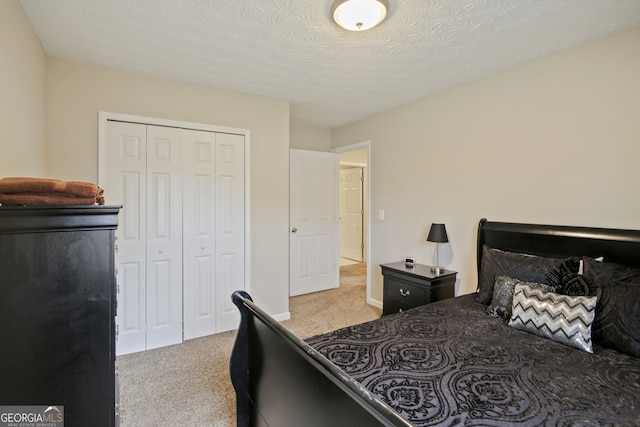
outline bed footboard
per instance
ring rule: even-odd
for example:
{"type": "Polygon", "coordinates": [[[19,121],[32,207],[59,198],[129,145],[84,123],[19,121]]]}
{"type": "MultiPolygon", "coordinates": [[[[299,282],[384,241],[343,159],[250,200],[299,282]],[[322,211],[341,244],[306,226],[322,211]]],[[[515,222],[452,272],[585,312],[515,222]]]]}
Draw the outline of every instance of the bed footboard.
{"type": "Polygon", "coordinates": [[[294,335],[254,304],[248,293],[237,290],[231,297],[241,314],[241,321],[231,356],[230,367],[231,380],[236,392],[237,425],[241,427],[256,426],[337,426],[342,425],[365,426],[411,426],[382,401],[303,341],[294,335]]]}

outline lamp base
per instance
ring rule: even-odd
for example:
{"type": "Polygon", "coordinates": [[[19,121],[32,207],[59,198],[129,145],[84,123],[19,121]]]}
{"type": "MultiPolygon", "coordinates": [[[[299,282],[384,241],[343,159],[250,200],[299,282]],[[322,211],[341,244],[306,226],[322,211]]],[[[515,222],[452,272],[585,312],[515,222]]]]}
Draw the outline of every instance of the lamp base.
{"type": "Polygon", "coordinates": [[[445,272],[445,268],[439,267],[431,267],[431,272],[436,274],[437,275],[443,274],[445,272]]]}

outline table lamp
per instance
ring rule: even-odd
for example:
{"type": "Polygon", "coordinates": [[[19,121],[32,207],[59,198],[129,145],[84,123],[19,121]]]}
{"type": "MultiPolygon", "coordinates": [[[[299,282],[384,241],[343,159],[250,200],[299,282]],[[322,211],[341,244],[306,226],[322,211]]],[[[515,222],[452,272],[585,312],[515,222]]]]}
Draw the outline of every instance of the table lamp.
{"type": "Polygon", "coordinates": [[[436,243],[436,266],[431,268],[431,271],[437,275],[439,275],[445,271],[445,269],[440,267],[439,260],[439,243],[448,243],[448,238],[445,226],[444,224],[432,223],[427,239],[427,241],[436,243]]]}

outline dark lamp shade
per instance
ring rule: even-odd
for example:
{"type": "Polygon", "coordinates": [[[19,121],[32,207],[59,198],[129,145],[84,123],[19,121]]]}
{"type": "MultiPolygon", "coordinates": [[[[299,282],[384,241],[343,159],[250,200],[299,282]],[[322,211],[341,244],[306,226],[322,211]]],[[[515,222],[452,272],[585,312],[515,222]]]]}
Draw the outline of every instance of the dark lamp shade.
{"type": "Polygon", "coordinates": [[[432,223],[427,239],[428,242],[444,243],[448,242],[448,238],[445,226],[444,224],[440,224],[432,223]]]}

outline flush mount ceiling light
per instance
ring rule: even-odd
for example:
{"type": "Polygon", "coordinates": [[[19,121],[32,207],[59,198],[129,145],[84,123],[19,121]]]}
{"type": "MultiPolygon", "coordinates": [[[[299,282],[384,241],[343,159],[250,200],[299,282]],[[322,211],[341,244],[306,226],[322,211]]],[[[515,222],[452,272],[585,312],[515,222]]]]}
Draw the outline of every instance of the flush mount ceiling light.
{"type": "Polygon", "coordinates": [[[389,5],[387,0],[336,0],[333,5],[331,10],[333,18],[338,25],[350,31],[362,31],[370,29],[382,22],[386,16],[389,5]]]}

